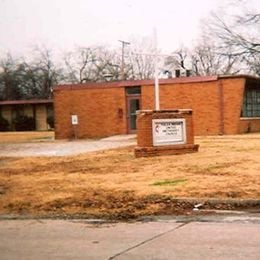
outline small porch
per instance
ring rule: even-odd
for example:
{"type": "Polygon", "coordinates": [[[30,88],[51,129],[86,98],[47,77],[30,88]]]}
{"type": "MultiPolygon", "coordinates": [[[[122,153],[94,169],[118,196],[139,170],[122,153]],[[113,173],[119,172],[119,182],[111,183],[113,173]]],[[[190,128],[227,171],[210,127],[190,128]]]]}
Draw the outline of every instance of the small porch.
{"type": "Polygon", "coordinates": [[[0,131],[44,131],[49,130],[53,128],[53,100],[11,100],[9,101],[0,101],[0,120],[1,124],[0,131]]]}

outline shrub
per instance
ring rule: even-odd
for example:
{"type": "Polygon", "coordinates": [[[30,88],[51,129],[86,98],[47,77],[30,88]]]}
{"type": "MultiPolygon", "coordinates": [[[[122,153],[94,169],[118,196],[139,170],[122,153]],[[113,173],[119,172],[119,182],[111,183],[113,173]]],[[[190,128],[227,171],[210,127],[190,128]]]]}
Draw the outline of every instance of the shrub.
{"type": "Polygon", "coordinates": [[[7,120],[1,116],[0,117],[0,131],[8,131],[9,129],[9,124],[8,120],[7,120]]]}
{"type": "Polygon", "coordinates": [[[23,116],[19,116],[19,117],[15,119],[14,124],[16,132],[17,131],[31,131],[35,130],[35,121],[33,117],[23,116]]]}

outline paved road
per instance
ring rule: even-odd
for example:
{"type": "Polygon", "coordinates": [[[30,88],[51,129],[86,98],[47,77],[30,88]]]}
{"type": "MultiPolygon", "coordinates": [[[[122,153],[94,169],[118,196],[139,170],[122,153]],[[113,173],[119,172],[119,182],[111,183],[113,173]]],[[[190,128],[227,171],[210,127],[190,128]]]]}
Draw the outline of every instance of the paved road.
{"type": "Polygon", "coordinates": [[[31,142],[23,143],[0,143],[0,156],[12,157],[33,156],[64,156],[96,151],[121,147],[132,145],[136,144],[136,135],[119,135],[97,140],[85,140],[63,141],[55,141],[41,142],[29,143],[31,142]]]}
{"type": "Polygon", "coordinates": [[[192,219],[183,218],[162,218],[155,221],[128,223],[107,223],[99,224],[84,220],[0,220],[0,260],[13,260],[70,259],[155,259],[239,259],[260,259],[260,216],[253,216],[242,215],[240,216],[219,216],[204,217],[192,219]]]}

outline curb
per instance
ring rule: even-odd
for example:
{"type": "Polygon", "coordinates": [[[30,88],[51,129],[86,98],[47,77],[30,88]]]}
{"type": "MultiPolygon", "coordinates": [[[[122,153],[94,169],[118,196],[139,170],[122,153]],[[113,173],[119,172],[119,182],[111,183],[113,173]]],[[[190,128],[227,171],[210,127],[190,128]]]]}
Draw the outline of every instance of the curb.
{"type": "Polygon", "coordinates": [[[172,197],[171,202],[180,203],[195,204],[193,205],[199,204],[203,204],[200,206],[205,207],[209,206],[209,207],[229,205],[235,207],[249,208],[252,207],[260,207],[260,199],[227,199],[207,198],[175,198],[177,199],[173,198],[172,197]]]}
{"type": "MultiPolygon", "coordinates": [[[[164,208],[162,209],[161,213],[153,213],[150,217],[161,215],[173,215],[177,216],[185,214],[185,211],[188,212],[196,211],[203,214],[203,211],[214,210],[226,210],[231,212],[238,210],[249,210],[255,211],[260,213],[260,199],[228,199],[206,198],[173,198],[166,197],[162,198],[155,198],[152,203],[155,204],[163,204],[164,208]]],[[[14,220],[37,219],[66,219],[70,220],[75,219],[95,219],[99,221],[101,220],[105,222],[122,221],[122,220],[129,221],[135,219],[139,219],[144,216],[126,216],[122,218],[119,216],[115,216],[111,218],[98,216],[85,213],[81,214],[56,214],[50,213],[52,214],[40,215],[34,216],[36,215],[4,214],[0,214],[0,220],[14,220]]]]}

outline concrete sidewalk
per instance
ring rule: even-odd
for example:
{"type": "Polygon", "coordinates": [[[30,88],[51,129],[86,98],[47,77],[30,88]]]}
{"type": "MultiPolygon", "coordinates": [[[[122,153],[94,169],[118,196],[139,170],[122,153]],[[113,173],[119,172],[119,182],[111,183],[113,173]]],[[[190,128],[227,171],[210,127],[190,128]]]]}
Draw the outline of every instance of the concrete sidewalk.
{"type": "Polygon", "coordinates": [[[60,156],[77,155],[77,154],[90,152],[109,149],[127,146],[136,144],[136,135],[118,135],[96,140],[87,140],[81,139],[70,141],[57,141],[26,143],[4,143],[0,144],[0,156],[11,157],[34,156],[60,156]]]}
{"type": "Polygon", "coordinates": [[[229,216],[221,219],[216,217],[208,217],[194,220],[188,219],[159,219],[153,222],[117,223],[104,223],[106,224],[91,223],[85,220],[0,220],[0,254],[2,260],[59,259],[159,259],[256,259],[260,259],[260,216],[229,216]]]}

